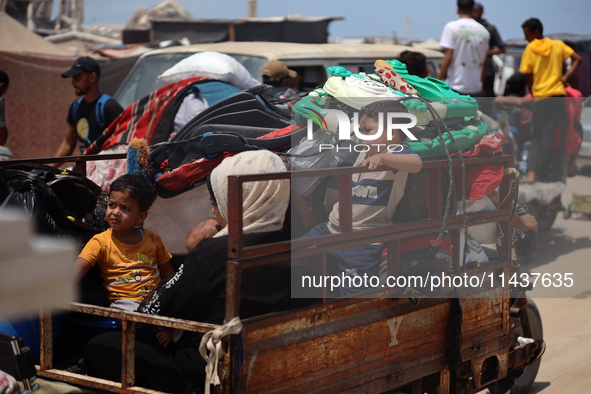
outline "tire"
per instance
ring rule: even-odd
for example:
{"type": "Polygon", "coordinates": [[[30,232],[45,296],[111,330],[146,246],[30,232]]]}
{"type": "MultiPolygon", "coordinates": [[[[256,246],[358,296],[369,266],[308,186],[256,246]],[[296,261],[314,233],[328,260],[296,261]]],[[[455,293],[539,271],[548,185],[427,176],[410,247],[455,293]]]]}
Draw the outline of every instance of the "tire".
{"type": "MultiPolygon", "coordinates": [[[[487,387],[492,394],[523,394],[527,393],[535,381],[541,362],[541,358],[522,369],[510,369],[507,377],[487,387]]],[[[543,331],[541,317],[538,309],[534,301],[528,298],[527,315],[529,322],[528,327],[522,327],[521,321],[521,317],[511,317],[511,342],[515,344],[518,336],[524,336],[533,338],[535,340],[543,338],[543,331]]]]}
{"type": "MultiPolygon", "coordinates": [[[[530,365],[526,366],[522,375],[516,379],[514,387],[511,391],[511,394],[526,394],[535,381],[541,363],[542,357],[530,365]]],[[[529,331],[531,332],[531,336],[534,340],[543,339],[543,327],[540,313],[534,301],[530,298],[528,298],[527,312],[529,320],[529,331]]],[[[520,323],[519,318],[513,318],[517,321],[512,323],[512,336],[522,336],[524,333],[524,329],[520,323]]]]}

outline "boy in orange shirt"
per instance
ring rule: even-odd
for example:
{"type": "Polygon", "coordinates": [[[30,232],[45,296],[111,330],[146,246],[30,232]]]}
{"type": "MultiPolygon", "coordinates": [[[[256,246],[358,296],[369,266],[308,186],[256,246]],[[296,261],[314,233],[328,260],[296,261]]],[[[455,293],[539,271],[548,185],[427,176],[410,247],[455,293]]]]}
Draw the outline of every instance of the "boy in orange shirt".
{"type": "Polygon", "coordinates": [[[126,174],[115,180],[111,185],[106,215],[106,219],[110,226],[108,230],[94,236],[86,245],[75,262],[76,275],[79,280],[93,267],[98,263],[100,275],[108,292],[110,307],[131,311],[135,311],[143,299],[156,285],[162,279],[174,274],[170,261],[171,256],[157,234],[140,227],[148,215],[148,210],[155,200],[157,194],[149,181],[140,175],[126,174]]]}

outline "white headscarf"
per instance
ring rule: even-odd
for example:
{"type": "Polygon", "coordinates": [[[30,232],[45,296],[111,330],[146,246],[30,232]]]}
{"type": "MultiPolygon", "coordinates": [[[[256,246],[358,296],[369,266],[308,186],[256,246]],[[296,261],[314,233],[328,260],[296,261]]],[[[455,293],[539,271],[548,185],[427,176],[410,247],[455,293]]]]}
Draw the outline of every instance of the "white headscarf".
{"type": "MultiPolygon", "coordinates": [[[[258,232],[267,232],[276,231],[282,228],[289,201],[290,188],[288,179],[267,181],[243,183],[243,233],[258,232]]],[[[228,185],[227,176],[232,175],[237,175],[284,172],[286,168],[281,158],[272,152],[265,150],[246,151],[225,159],[212,172],[210,177],[211,185],[220,214],[227,220],[228,216],[228,185]]],[[[229,234],[227,226],[215,235],[215,238],[229,234]]]]}

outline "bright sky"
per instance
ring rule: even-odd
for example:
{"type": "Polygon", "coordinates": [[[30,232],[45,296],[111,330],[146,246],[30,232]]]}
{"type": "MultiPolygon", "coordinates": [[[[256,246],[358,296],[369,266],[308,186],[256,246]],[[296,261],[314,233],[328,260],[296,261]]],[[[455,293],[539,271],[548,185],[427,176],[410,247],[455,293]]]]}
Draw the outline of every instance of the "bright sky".
{"type": "MultiPolygon", "coordinates": [[[[329,26],[330,37],[393,37],[406,38],[410,36],[406,21],[411,27],[413,39],[439,38],[445,23],[456,18],[456,0],[391,0],[386,2],[361,0],[258,0],[257,17],[280,16],[291,14],[299,14],[311,16],[335,16],[345,17],[344,21],[333,21],[329,26]]],[[[591,34],[591,0],[483,0],[484,10],[484,18],[495,24],[504,40],[523,38],[521,23],[530,17],[537,17],[542,21],[545,33],[591,34]]],[[[142,6],[149,9],[162,2],[157,0],[86,0],[84,24],[101,23],[125,24],[136,8],[142,6]]],[[[225,19],[242,18],[246,16],[247,0],[178,0],[197,18],[214,18],[225,19]]]]}

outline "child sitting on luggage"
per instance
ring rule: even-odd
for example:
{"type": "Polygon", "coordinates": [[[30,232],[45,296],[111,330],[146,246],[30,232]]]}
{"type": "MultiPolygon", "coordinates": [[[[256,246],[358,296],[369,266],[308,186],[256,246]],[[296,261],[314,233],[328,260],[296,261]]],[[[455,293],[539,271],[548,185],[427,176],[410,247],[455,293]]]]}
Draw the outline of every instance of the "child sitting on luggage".
{"type": "Polygon", "coordinates": [[[174,274],[170,261],[171,256],[157,234],[141,227],[147,216],[148,210],[155,200],[157,192],[147,179],[139,175],[127,174],[118,178],[111,184],[106,215],[106,219],[111,228],[94,236],[85,246],[75,262],[76,277],[80,279],[93,267],[98,264],[103,286],[108,290],[110,307],[131,311],[135,311],[143,299],[156,285],[162,279],[174,274]]]}
{"type": "MultiPolygon", "coordinates": [[[[411,149],[401,145],[407,137],[402,130],[394,129],[390,140],[385,126],[387,123],[385,118],[381,121],[384,129],[377,139],[365,139],[361,141],[366,151],[359,154],[354,166],[367,166],[371,171],[383,165],[395,171],[383,171],[359,173],[353,174],[352,222],[353,230],[363,230],[390,225],[397,205],[403,196],[408,174],[419,172],[423,166],[419,156],[413,153],[411,149]]],[[[328,261],[336,267],[339,275],[343,274],[352,278],[366,274],[377,276],[383,248],[383,244],[371,244],[328,253],[328,261]]],[[[387,113],[408,113],[407,108],[398,100],[383,100],[371,103],[361,108],[359,115],[359,130],[363,135],[372,136],[379,132],[380,116],[385,117],[387,113]]],[[[337,202],[330,213],[328,222],[319,224],[307,233],[306,237],[339,233],[339,203],[337,202]]],[[[354,293],[356,289],[341,287],[342,296],[354,293]]]]}

